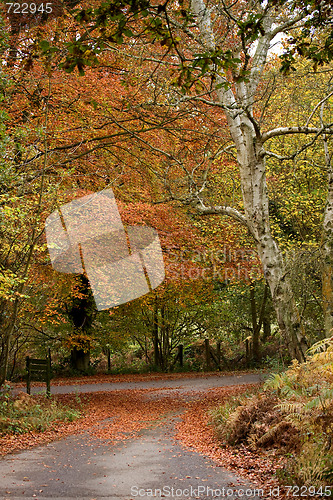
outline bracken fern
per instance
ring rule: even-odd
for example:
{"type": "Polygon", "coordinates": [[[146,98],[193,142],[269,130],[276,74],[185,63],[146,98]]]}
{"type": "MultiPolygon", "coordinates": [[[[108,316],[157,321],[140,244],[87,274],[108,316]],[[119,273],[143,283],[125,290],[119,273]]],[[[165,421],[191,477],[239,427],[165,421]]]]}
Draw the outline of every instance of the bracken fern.
{"type": "Polygon", "coordinates": [[[286,372],[271,375],[264,385],[264,390],[262,394],[253,395],[242,401],[233,410],[230,406],[219,423],[215,422],[219,427],[219,434],[222,440],[230,444],[247,443],[253,448],[264,447],[279,447],[284,450],[288,448],[293,451],[287,467],[287,473],[284,477],[290,483],[291,477],[294,484],[323,486],[332,484],[333,478],[333,337],[316,343],[309,350],[306,362],[301,364],[295,360],[286,372]]]}

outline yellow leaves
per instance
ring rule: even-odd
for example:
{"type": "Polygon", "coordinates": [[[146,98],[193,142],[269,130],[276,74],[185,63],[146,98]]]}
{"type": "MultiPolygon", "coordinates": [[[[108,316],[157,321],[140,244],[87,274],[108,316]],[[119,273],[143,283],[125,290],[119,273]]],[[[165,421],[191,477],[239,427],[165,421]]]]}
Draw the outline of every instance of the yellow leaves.
{"type": "Polygon", "coordinates": [[[78,333],[80,334],[75,334],[70,336],[69,338],[64,341],[64,345],[69,349],[77,348],[77,349],[81,350],[81,348],[84,352],[88,352],[91,348],[92,339],[89,335],[82,333],[78,333]]]}
{"type": "Polygon", "coordinates": [[[20,284],[24,283],[25,280],[20,279],[16,274],[8,269],[0,269],[0,298],[5,300],[14,301],[18,297],[25,298],[28,296],[21,294],[19,294],[16,290],[20,284]]]}
{"type": "Polygon", "coordinates": [[[329,374],[333,373],[333,337],[322,340],[316,343],[310,348],[308,352],[312,356],[310,360],[311,366],[311,370],[318,370],[323,371],[323,375],[327,371],[329,374]]]}

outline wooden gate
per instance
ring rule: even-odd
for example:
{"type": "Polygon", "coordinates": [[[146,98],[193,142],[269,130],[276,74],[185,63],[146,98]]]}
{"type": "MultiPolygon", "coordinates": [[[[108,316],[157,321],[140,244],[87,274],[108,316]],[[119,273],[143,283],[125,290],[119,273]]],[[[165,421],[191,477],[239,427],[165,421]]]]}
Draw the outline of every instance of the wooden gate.
{"type": "Polygon", "coordinates": [[[42,359],[30,358],[28,355],[26,358],[27,382],[27,393],[30,394],[31,388],[31,380],[41,380],[46,382],[46,390],[47,396],[50,396],[50,390],[51,368],[51,359],[49,354],[46,359],[42,359]]]}

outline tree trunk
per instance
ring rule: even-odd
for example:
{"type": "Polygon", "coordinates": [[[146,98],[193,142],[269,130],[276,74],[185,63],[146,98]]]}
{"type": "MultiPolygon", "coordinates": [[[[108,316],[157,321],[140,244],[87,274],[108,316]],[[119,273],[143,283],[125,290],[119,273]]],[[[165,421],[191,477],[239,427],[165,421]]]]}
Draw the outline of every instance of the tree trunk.
{"type": "Polygon", "coordinates": [[[177,356],[179,363],[180,367],[183,367],[183,346],[184,345],[180,344],[177,349],[178,353],[177,352],[177,356]]]}
{"type": "MultiPolygon", "coordinates": [[[[269,224],[268,201],[267,192],[265,183],[264,182],[262,192],[258,194],[258,189],[255,182],[251,181],[251,198],[260,195],[260,201],[252,207],[247,206],[246,214],[251,229],[256,241],[257,250],[263,267],[264,275],[270,288],[272,300],[281,334],[286,344],[291,358],[295,358],[301,362],[305,360],[307,348],[303,326],[301,325],[300,318],[294,297],[290,280],[287,274],[283,257],[281,252],[271,234],[269,224]]],[[[259,162],[255,168],[263,174],[264,170],[259,162]]],[[[246,202],[247,192],[244,197],[246,202]]]]}
{"type": "Polygon", "coordinates": [[[269,338],[271,334],[271,325],[269,317],[266,314],[263,319],[263,329],[262,342],[266,342],[267,340],[267,338],[269,338]]]}
{"type": "Polygon", "coordinates": [[[266,281],[265,285],[264,292],[262,301],[259,313],[259,317],[257,317],[257,308],[255,296],[255,282],[252,282],[250,286],[250,298],[251,306],[252,326],[253,336],[252,334],[253,344],[253,361],[258,362],[260,359],[260,331],[264,321],[265,309],[267,300],[268,286],[266,281]]]}
{"type": "Polygon", "coordinates": [[[209,339],[205,339],[204,343],[205,355],[205,366],[207,371],[209,371],[211,370],[210,355],[210,346],[209,339]]]}
{"type": "Polygon", "coordinates": [[[77,334],[83,333],[85,338],[84,344],[83,346],[81,339],[79,345],[74,346],[71,352],[71,364],[73,368],[79,371],[86,371],[90,363],[90,341],[86,339],[91,333],[92,324],[96,309],[94,300],[92,294],[87,276],[82,274],[78,278],[80,281],[79,292],[79,296],[74,299],[71,308],[68,313],[73,323],[74,329],[74,335],[77,334]]]}
{"type": "MultiPolygon", "coordinates": [[[[326,337],[331,337],[333,334],[333,171],[331,163],[331,157],[329,153],[327,139],[325,134],[323,134],[323,138],[325,158],[325,162],[327,170],[328,182],[328,191],[323,223],[322,249],[323,255],[322,291],[324,320],[324,329],[326,337]]],[[[323,120],[324,102],[321,108],[321,121],[323,126],[323,120]]]]}
{"type": "Polygon", "coordinates": [[[284,260],[281,252],[272,236],[270,227],[265,163],[262,145],[260,139],[256,137],[256,132],[252,124],[247,118],[243,116],[240,128],[242,132],[242,139],[238,138],[239,146],[238,158],[240,169],[245,216],[248,227],[256,243],[257,250],[263,267],[264,275],[269,285],[280,331],[289,351],[290,356],[301,362],[305,360],[307,348],[304,332],[294,298],[291,284],[285,268],[284,260]]]}
{"type": "Polygon", "coordinates": [[[109,347],[107,349],[107,361],[108,369],[108,373],[111,372],[111,351],[109,347]]]}
{"type": "MultiPolygon", "coordinates": [[[[302,326],[293,295],[291,284],[287,275],[282,254],[272,236],[269,221],[268,197],[266,182],[265,153],[264,144],[266,140],[282,133],[280,129],[276,129],[269,134],[261,134],[260,127],[253,114],[253,106],[255,101],[256,93],[266,61],[274,30],[274,21],[273,16],[268,15],[263,17],[262,22],[263,33],[258,40],[247,80],[238,78],[242,62],[239,67],[232,70],[233,77],[228,80],[229,76],[223,69],[215,72],[215,88],[218,100],[224,110],[230,133],[236,149],[241,181],[241,185],[245,216],[232,207],[218,207],[221,213],[229,215],[246,225],[254,239],[262,264],[265,277],[269,285],[278,322],[281,333],[287,345],[291,357],[304,362],[307,347],[302,326]]],[[[211,21],[211,10],[203,0],[192,0],[191,6],[200,34],[200,40],[206,51],[213,52],[217,50],[214,33],[211,21]]],[[[234,57],[239,57],[241,49],[235,49],[234,57]]],[[[291,133],[289,128],[286,133],[291,133]]]]}
{"type": "Polygon", "coordinates": [[[160,365],[159,345],[158,332],[159,328],[158,319],[158,309],[157,304],[155,299],[154,305],[153,318],[153,326],[152,324],[153,329],[152,334],[153,338],[154,358],[154,364],[157,369],[160,365]]]}
{"type": "Polygon", "coordinates": [[[257,312],[255,294],[255,286],[253,282],[250,286],[250,302],[251,306],[252,326],[252,338],[253,352],[252,350],[253,361],[257,362],[260,357],[259,341],[259,337],[260,329],[261,325],[258,325],[257,320],[257,312]]]}
{"type": "Polygon", "coordinates": [[[79,371],[83,372],[88,370],[90,363],[90,352],[88,351],[86,352],[82,349],[77,349],[75,346],[74,348],[71,352],[71,363],[73,368],[79,371]]]}

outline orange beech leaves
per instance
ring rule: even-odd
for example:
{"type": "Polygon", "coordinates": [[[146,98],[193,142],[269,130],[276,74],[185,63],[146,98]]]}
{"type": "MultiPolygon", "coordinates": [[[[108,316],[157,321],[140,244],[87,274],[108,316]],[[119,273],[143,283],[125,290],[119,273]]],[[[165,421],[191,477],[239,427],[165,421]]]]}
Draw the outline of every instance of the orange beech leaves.
{"type": "MultiPolygon", "coordinates": [[[[155,78],[161,79],[153,85],[148,80],[156,65],[141,54],[139,46],[126,47],[126,51],[119,50],[104,52],[98,65],[88,69],[82,78],[75,73],[67,74],[53,66],[48,73],[46,62],[36,45],[32,66],[27,71],[15,69],[16,73],[8,112],[11,118],[9,129],[14,135],[19,127],[22,136],[23,156],[17,158],[23,177],[28,181],[23,189],[24,196],[29,196],[28,187],[37,179],[34,170],[43,156],[43,137],[39,131],[48,105],[49,125],[46,131],[48,154],[45,185],[49,193],[44,199],[42,218],[46,217],[56,206],[78,197],[112,186],[122,215],[129,224],[148,224],[158,229],[167,261],[169,252],[173,256],[166,265],[171,277],[182,274],[185,279],[210,278],[224,279],[224,274],[214,273],[211,261],[210,272],[199,270],[206,267],[201,256],[208,245],[215,253],[223,246],[240,248],[240,234],[234,223],[227,221],[195,222],[191,208],[184,210],[175,202],[169,203],[173,196],[183,198],[188,195],[189,183],[200,182],[209,162],[209,150],[217,148],[223,138],[229,137],[225,127],[225,117],[219,108],[212,109],[204,103],[188,103],[177,106],[172,105],[173,88],[167,68],[155,78]],[[182,255],[189,250],[194,255],[195,263],[182,255]],[[50,98],[45,97],[50,83],[50,98]],[[163,80],[163,92],[157,89],[163,80]],[[136,64],[139,56],[142,64],[136,64]]],[[[70,38],[72,27],[59,19],[38,28],[37,36],[53,38],[58,32],[62,42],[70,38]]],[[[228,266],[237,267],[237,258],[228,266]]],[[[235,170],[233,165],[229,175],[234,176],[235,170]]],[[[44,260],[49,260],[44,249],[44,260]]]]}
{"type": "MultiPolygon", "coordinates": [[[[58,19],[19,33],[17,43],[22,50],[14,65],[5,69],[12,80],[10,87],[11,99],[6,103],[8,132],[14,137],[19,149],[13,160],[20,181],[18,206],[22,200],[31,207],[32,218],[42,176],[43,190],[39,237],[34,253],[25,290],[28,300],[22,301],[19,317],[28,336],[37,329],[44,344],[59,340],[68,334],[71,327],[66,316],[66,306],[69,298],[78,297],[75,278],[52,271],[42,227],[47,216],[59,206],[76,198],[112,187],[124,225],[149,225],[158,231],[163,251],[167,279],[159,292],[163,295],[165,285],[174,284],[180,297],[186,296],[183,305],[190,299],[207,301],[207,292],[214,281],[246,280],[250,269],[257,264],[243,252],[243,247],[248,244],[247,235],[232,222],[213,217],[209,219],[198,218],[194,207],[187,201],[192,191],[201,187],[209,165],[214,176],[221,169],[227,172],[227,183],[222,186],[216,197],[235,196],[231,177],[236,179],[234,163],[214,157],[215,153],[229,139],[224,114],[220,108],[212,108],[204,102],[181,102],[172,80],[172,55],[168,53],[167,60],[171,65],[156,73],[156,64],[141,45],[129,44],[121,48],[112,46],[80,77],[76,71],[69,74],[58,68],[58,52],[49,58],[41,49],[39,41],[48,39],[60,45],[75,40],[82,27],[69,19],[58,19]],[[44,126],[46,112],[48,116],[48,125],[44,126]],[[45,170],[43,162],[47,151],[45,170]]],[[[222,172],[216,182],[209,180],[204,195],[209,201],[213,189],[223,176],[222,172]]],[[[157,44],[156,57],[165,53],[165,47],[157,44]]]]}

